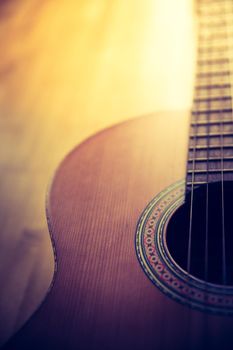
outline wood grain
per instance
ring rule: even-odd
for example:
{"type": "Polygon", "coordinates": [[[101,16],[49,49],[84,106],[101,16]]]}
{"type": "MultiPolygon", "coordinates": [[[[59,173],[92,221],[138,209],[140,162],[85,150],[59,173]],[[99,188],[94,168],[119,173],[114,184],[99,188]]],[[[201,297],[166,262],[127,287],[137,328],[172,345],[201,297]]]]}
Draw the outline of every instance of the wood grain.
{"type": "Polygon", "coordinates": [[[232,349],[232,318],[215,316],[192,310],[173,301],[158,290],[147,278],[138,263],[134,246],[136,224],[141,212],[150,199],[173,182],[185,177],[185,165],[189,113],[160,113],[143,118],[136,119],[107,130],[88,140],[69,154],[58,169],[51,187],[48,205],[49,224],[55,245],[57,260],[57,270],[54,287],[43,305],[19,334],[8,345],[5,349],[40,349],[44,348],[69,349],[188,349],[217,348],[232,349]]]}
{"type": "MultiPolygon", "coordinates": [[[[148,345],[154,342],[152,335],[157,328],[156,333],[161,334],[163,321],[161,320],[164,298],[147,279],[140,267],[134,250],[134,240],[136,224],[145,205],[154,195],[172,182],[185,176],[185,163],[187,140],[187,126],[188,114],[160,114],[153,117],[143,118],[117,126],[88,140],[68,155],[58,170],[51,186],[48,207],[49,224],[56,248],[57,263],[57,272],[54,287],[39,312],[28,324],[28,330],[10,343],[9,348],[35,348],[78,349],[119,348],[123,343],[127,347],[142,348],[143,344],[148,345]],[[149,318],[146,327],[150,326],[147,332],[143,334],[146,313],[149,318]],[[164,131],[169,142],[164,141],[164,131]],[[180,159],[175,164],[174,159],[180,159]]],[[[159,346],[163,343],[162,338],[158,336],[159,346]]]]}
{"type": "Polygon", "coordinates": [[[21,326],[42,300],[50,282],[53,271],[52,254],[45,216],[45,198],[47,186],[59,162],[75,145],[102,128],[133,117],[154,111],[165,109],[189,108],[191,104],[193,70],[194,32],[192,14],[192,0],[182,0],[175,2],[171,0],[111,0],[79,0],[63,1],[11,0],[0,2],[0,137],[1,141],[0,154],[0,222],[1,226],[0,245],[0,278],[1,282],[0,297],[0,345],[21,326]]]}

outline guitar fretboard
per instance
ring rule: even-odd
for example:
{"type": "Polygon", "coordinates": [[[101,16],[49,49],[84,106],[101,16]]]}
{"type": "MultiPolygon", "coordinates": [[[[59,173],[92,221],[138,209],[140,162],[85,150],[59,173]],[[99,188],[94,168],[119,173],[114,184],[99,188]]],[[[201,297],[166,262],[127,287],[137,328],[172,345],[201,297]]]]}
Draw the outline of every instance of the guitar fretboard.
{"type": "Polygon", "coordinates": [[[196,77],[192,115],[190,129],[190,137],[187,170],[186,188],[188,192],[194,184],[194,186],[216,181],[227,180],[233,180],[233,122],[232,99],[232,68],[233,22],[233,0],[202,0],[198,1],[199,21],[198,50],[197,58],[196,77]]]}

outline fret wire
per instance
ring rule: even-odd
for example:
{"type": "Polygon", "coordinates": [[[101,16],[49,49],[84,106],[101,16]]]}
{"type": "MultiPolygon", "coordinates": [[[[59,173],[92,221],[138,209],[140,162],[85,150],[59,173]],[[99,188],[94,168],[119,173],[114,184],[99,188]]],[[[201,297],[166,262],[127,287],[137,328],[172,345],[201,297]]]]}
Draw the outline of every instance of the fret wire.
{"type": "Polygon", "coordinates": [[[215,71],[209,72],[209,71],[207,72],[200,72],[196,74],[196,76],[197,78],[208,77],[206,78],[211,77],[227,76],[228,76],[232,75],[230,71],[215,71]]]}
{"type": "MultiPolygon", "coordinates": [[[[227,25],[223,25],[220,27],[203,27],[202,30],[202,34],[201,34],[198,36],[202,38],[219,37],[226,37],[226,30],[227,25]]],[[[231,33],[233,30],[233,26],[231,26],[231,33]]],[[[229,29],[229,26],[228,27],[229,29]]]]}
{"type": "MultiPolygon", "coordinates": [[[[194,134],[190,134],[190,138],[193,139],[194,137],[199,138],[206,138],[208,141],[208,139],[213,137],[217,137],[221,136],[221,138],[227,137],[228,136],[232,136],[233,138],[233,132],[214,132],[216,133],[212,132],[214,133],[198,133],[200,134],[196,133],[194,136],[194,134]]],[[[220,122],[220,127],[222,123],[223,122],[220,122]]],[[[222,139],[221,141],[223,141],[222,139]]]]}
{"type": "Polygon", "coordinates": [[[222,226],[221,247],[222,284],[225,285],[227,281],[226,265],[225,227],[224,196],[224,180],[233,179],[233,136],[232,85],[231,81],[232,77],[229,55],[230,51],[229,38],[233,36],[232,25],[232,18],[227,15],[227,5],[233,2],[217,1],[213,1],[201,2],[199,6],[200,19],[198,41],[199,39],[196,80],[196,84],[194,92],[193,109],[191,119],[191,128],[188,160],[187,165],[186,190],[191,192],[191,200],[188,245],[187,268],[188,274],[192,272],[191,258],[192,248],[192,227],[193,205],[194,190],[197,186],[206,184],[206,206],[205,237],[204,276],[204,280],[208,282],[209,244],[208,246],[209,234],[208,230],[209,216],[208,208],[209,204],[209,182],[221,181],[222,226]],[[215,137],[216,139],[219,144],[216,144],[215,137]]]}
{"type": "MultiPolygon", "coordinates": [[[[198,89],[200,90],[196,90],[195,98],[201,98],[199,97],[205,98],[209,96],[214,97],[219,97],[219,94],[218,94],[216,89],[211,89],[213,90],[209,89],[210,90],[206,89],[198,89]]],[[[232,92],[231,91],[230,87],[222,89],[224,90],[224,94],[228,95],[232,92]]]]}
{"type": "MultiPolygon", "coordinates": [[[[206,15],[211,16],[209,15],[215,16],[224,15],[224,18],[229,12],[222,9],[221,12],[218,7],[217,11],[215,7],[214,9],[213,5],[216,5],[216,0],[214,3],[213,0],[211,4],[212,6],[212,7],[210,7],[210,3],[199,3],[198,11],[200,16],[203,14],[203,15],[208,16],[206,15]]],[[[220,2],[222,6],[222,1],[220,1],[220,2]]]]}
{"type": "MultiPolygon", "coordinates": [[[[195,180],[194,185],[202,185],[207,183],[204,181],[196,181],[195,180]]],[[[188,186],[192,185],[191,184],[191,182],[187,182],[188,186]]]]}
{"type": "Polygon", "coordinates": [[[194,97],[194,102],[208,102],[217,101],[232,100],[232,98],[233,97],[229,96],[218,97],[220,96],[216,97],[202,98],[197,98],[196,100],[194,97]]]}
{"type": "Polygon", "coordinates": [[[205,85],[195,86],[195,89],[198,90],[202,90],[215,89],[219,89],[230,88],[231,86],[231,84],[229,83],[227,84],[219,84],[209,85],[205,85]]]}
{"type": "Polygon", "coordinates": [[[215,47],[211,46],[213,47],[207,46],[202,46],[204,47],[199,47],[198,49],[198,53],[200,54],[213,52],[216,53],[221,53],[226,52],[230,49],[229,48],[228,46],[217,46],[215,47]]]}
{"type": "MultiPolygon", "coordinates": [[[[195,158],[195,161],[198,162],[203,162],[207,161],[208,158],[208,161],[220,161],[221,159],[221,157],[216,157],[210,158],[212,157],[206,158],[202,157],[204,158],[195,158]]],[[[233,156],[229,156],[227,157],[228,156],[224,157],[224,161],[230,161],[228,160],[232,161],[231,160],[233,161],[233,156]]],[[[189,161],[187,162],[191,162],[194,160],[191,158],[187,160],[189,161]]]]}
{"type": "Polygon", "coordinates": [[[210,4],[202,6],[204,5],[202,4],[201,6],[207,9],[208,11],[208,12],[204,11],[200,11],[203,9],[200,7],[200,4],[198,9],[199,11],[199,17],[201,18],[203,14],[205,17],[209,17],[211,18],[215,17],[219,18],[219,16],[225,16],[223,17],[231,16],[232,14],[228,12],[222,11],[213,11],[209,12],[210,9],[209,5],[210,4]]]}
{"type": "Polygon", "coordinates": [[[215,125],[219,125],[221,122],[226,125],[228,124],[232,124],[232,120],[226,120],[220,121],[222,120],[217,120],[209,121],[209,123],[206,119],[205,121],[200,121],[196,123],[195,122],[191,122],[191,126],[204,126],[208,125],[212,126],[215,125]]]}
{"type": "MultiPolygon", "coordinates": [[[[198,85],[195,86],[199,86],[201,90],[202,85],[203,86],[209,86],[207,85],[215,86],[220,84],[221,82],[221,86],[227,84],[229,81],[229,77],[227,76],[221,76],[217,77],[211,76],[203,76],[198,79],[198,85]],[[211,83],[209,83],[210,81],[210,77],[211,79],[211,83]]],[[[226,88],[225,86],[224,88],[226,88]]]]}
{"type": "MultiPolygon", "coordinates": [[[[214,33],[216,34],[212,34],[208,36],[204,35],[203,34],[199,36],[198,41],[199,39],[199,43],[208,42],[209,44],[210,40],[212,42],[216,40],[223,39],[227,39],[227,37],[225,33],[214,33]]],[[[232,33],[231,34],[232,36],[232,33]]]]}
{"type": "Polygon", "coordinates": [[[210,37],[205,40],[205,37],[201,37],[203,38],[199,38],[199,42],[198,46],[201,47],[215,47],[221,45],[226,45],[227,41],[227,37],[221,38],[210,38],[210,37]]]}
{"type": "MultiPolygon", "coordinates": [[[[206,150],[208,149],[206,145],[196,145],[196,150],[206,150]]],[[[220,145],[209,145],[209,149],[220,149],[220,145]]],[[[223,149],[232,149],[233,151],[233,144],[229,145],[223,145],[223,149]]],[[[193,146],[189,146],[189,150],[193,150],[194,147],[193,146]]]]}
{"type": "Polygon", "coordinates": [[[201,63],[197,63],[200,64],[198,65],[204,67],[202,66],[214,65],[212,66],[221,64],[223,65],[227,65],[228,62],[227,61],[228,59],[226,58],[229,50],[225,51],[227,52],[218,52],[212,53],[211,60],[211,62],[207,62],[210,60],[210,52],[203,52],[198,55],[201,56],[201,63]]]}
{"type": "MultiPolygon", "coordinates": [[[[220,110],[218,109],[211,109],[213,110],[209,109],[210,110],[206,109],[200,110],[195,111],[197,115],[201,115],[202,114],[207,115],[216,114],[227,113],[225,114],[230,113],[232,113],[232,108],[228,108],[220,110]]],[[[211,102],[210,100],[207,102],[211,102]]],[[[200,101],[199,102],[200,104],[200,101]]]]}
{"type": "Polygon", "coordinates": [[[197,64],[200,65],[207,65],[222,64],[226,63],[227,64],[229,60],[228,58],[221,58],[219,59],[213,59],[197,60],[197,64]]]}
{"type": "MultiPolygon", "coordinates": [[[[230,51],[233,46],[229,44],[229,37],[233,32],[229,22],[229,18],[233,18],[232,13],[231,17],[226,18],[223,12],[221,18],[215,18],[206,14],[202,14],[199,24],[199,39],[197,65],[195,93],[193,102],[195,107],[192,112],[193,116],[191,120],[192,133],[190,133],[190,139],[194,143],[190,143],[189,150],[190,154],[188,160],[188,164],[196,166],[195,162],[203,162],[203,167],[206,162],[211,162],[211,167],[217,167],[220,160],[221,153],[223,158],[222,165],[222,171],[226,165],[226,161],[233,161],[233,130],[230,131],[233,124],[232,97],[232,90],[231,77],[232,79],[231,66],[232,63],[229,58],[230,51]],[[215,144],[214,137],[221,139],[220,145],[215,144]],[[205,154],[205,157],[200,158],[200,154],[205,154]],[[208,152],[214,152],[211,157],[208,152]],[[207,153],[209,159],[205,159],[207,153]],[[206,128],[207,133],[203,132],[206,128]],[[207,143],[202,145],[203,141],[207,143]],[[224,139],[224,143],[228,142],[228,144],[223,144],[224,139]]],[[[216,13],[219,17],[219,9],[216,13]]],[[[194,184],[196,179],[194,174],[194,184]]],[[[205,168],[208,169],[208,163],[205,168]]],[[[188,185],[188,177],[187,179],[187,187],[188,185]]]]}
{"type": "Polygon", "coordinates": [[[227,26],[232,28],[233,24],[229,21],[228,23],[224,22],[218,22],[220,23],[214,22],[216,23],[212,22],[200,22],[200,26],[202,27],[202,29],[208,28],[206,29],[213,28],[218,28],[216,29],[221,28],[223,28],[223,26],[227,26]]]}
{"type": "Polygon", "coordinates": [[[196,174],[206,174],[209,172],[210,173],[220,173],[222,176],[222,172],[223,173],[229,172],[233,174],[233,168],[229,169],[222,169],[221,167],[219,168],[213,169],[209,169],[207,173],[207,170],[205,169],[196,169],[195,171],[189,170],[188,169],[188,174],[192,174],[194,172],[196,174]]]}

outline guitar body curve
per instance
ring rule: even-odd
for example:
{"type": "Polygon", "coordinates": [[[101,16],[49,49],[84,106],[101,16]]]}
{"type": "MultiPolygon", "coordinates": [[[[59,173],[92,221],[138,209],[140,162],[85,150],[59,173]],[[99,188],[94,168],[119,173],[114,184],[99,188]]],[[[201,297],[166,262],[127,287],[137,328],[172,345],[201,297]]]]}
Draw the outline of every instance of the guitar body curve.
{"type": "Polygon", "coordinates": [[[154,349],[200,349],[209,347],[214,348],[231,349],[233,342],[232,332],[233,318],[228,316],[218,316],[192,309],[168,297],[152,283],[143,271],[138,261],[135,248],[135,235],[137,223],[143,210],[151,199],[170,185],[185,177],[187,152],[189,113],[183,112],[170,112],[156,114],[132,120],[108,129],[89,139],[71,152],[60,165],[54,177],[50,190],[47,210],[49,227],[54,242],[57,264],[54,285],[43,305],[21,330],[6,344],[5,349],[81,349],[110,349],[154,349]]]}

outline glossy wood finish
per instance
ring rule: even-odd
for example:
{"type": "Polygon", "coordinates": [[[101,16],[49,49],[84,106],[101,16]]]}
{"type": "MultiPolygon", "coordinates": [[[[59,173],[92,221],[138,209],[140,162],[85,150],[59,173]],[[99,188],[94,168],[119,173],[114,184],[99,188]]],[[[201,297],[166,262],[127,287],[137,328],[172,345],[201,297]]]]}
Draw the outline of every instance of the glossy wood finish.
{"type": "Polygon", "coordinates": [[[134,245],[136,224],[142,211],[150,199],[170,184],[185,176],[185,166],[189,117],[189,113],[162,113],[133,120],[107,130],[88,140],[69,154],[59,167],[51,187],[48,204],[48,216],[50,229],[55,243],[57,262],[57,270],[54,287],[42,307],[32,318],[24,328],[8,345],[6,349],[134,349],[203,349],[232,348],[232,317],[225,318],[194,311],[175,302],[160,292],[146,277],[137,260],[134,245]],[[204,333],[208,338],[203,338],[204,333]]]}
{"type": "Polygon", "coordinates": [[[0,5],[0,116],[0,231],[0,344],[19,328],[32,313],[46,292],[53,272],[53,257],[51,253],[45,213],[45,198],[47,186],[60,160],[77,144],[103,128],[139,115],[143,115],[153,111],[190,108],[192,97],[194,37],[194,26],[192,8],[192,0],[138,0],[55,0],[1,0],[0,5]]]}

